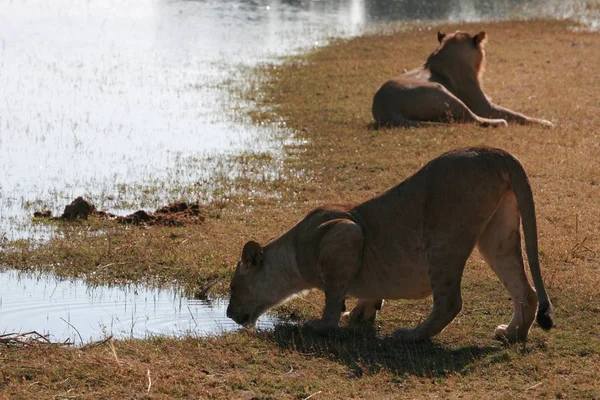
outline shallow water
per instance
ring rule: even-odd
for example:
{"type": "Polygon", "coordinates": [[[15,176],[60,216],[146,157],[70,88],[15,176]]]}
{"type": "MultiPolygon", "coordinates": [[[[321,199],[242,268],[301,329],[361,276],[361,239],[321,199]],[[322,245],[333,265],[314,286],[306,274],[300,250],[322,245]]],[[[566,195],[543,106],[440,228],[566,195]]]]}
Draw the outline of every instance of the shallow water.
{"type": "Polygon", "coordinates": [[[560,18],[573,17],[597,27],[597,7],[585,8],[586,1],[474,0],[427,1],[415,0],[339,0],[317,1],[267,0],[201,0],[197,1],[137,0],[114,1],[110,0],[0,1],[0,240],[44,234],[45,227],[32,228],[28,218],[34,210],[49,208],[57,213],[76,196],[84,195],[99,207],[115,211],[141,208],[153,209],[170,201],[206,196],[211,175],[236,173],[227,166],[219,166],[212,156],[247,151],[270,152],[275,155],[272,170],[281,169],[281,141],[271,140],[283,127],[254,127],[237,112],[246,105],[232,101],[230,88],[243,84],[245,71],[262,62],[274,62],[279,57],[325,43],[329,37],[349,37],[363,33],[375,22],[428,20],[465,21],[552,16],[560,18]]]}
{"type": "Polygon", "coordinates": [[[62,0],[52,1],[35,0],[26,2],[0,2],[0,85],[3,97],[0,101],[0,230],[8,238],[27,236],[30,232],[21,229],[34,209],[51,208],[56,214],[77,195],[85,195],[99,207],[113,210],[129,206],[153,208],[180,197],[176,192],[204,182],[218,168],[207,159],[210,155],[246,151],[278,153],[281,143],[270,141],[270,129],[234,122],[234,113],[228,103],[230,81],[238,78],[242,66],[250,67],[314,44],[330,35],[356,34],[347,5],[298,7],[280,2],[132,0],[123,2],[62,0]],[[340,26],[337,19],[350,21],[340,26]]]}
{"type": "MultiPolygon", "coordinates": [[[[120,286],[91,286],[80,280],[61,280],[51,275],[22,273],[10,270],[0,273],[0,334],[36,331],[41,334],[51,334],[50,339],[55,342],[67,341],[79,345],[103,339],[111,335],[116,338],[146,338],[159,335],[178,336],[190,335],[195,336],[213,335],[239,329],[238,325],[224,315],[228,303],[222,300],[195,300],[186,298],[175,290],[146,288],[140,285],[120,286]]],[[[275,320],[264,316],[258,322],[258,328],[271,328],[275,320]]]]}

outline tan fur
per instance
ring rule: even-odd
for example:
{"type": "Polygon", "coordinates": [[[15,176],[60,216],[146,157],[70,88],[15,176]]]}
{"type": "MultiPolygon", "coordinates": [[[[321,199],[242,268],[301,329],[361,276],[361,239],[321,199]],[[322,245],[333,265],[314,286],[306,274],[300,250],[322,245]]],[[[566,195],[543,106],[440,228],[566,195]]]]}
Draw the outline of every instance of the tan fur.
{"type": "Polygon", "coordinates": [[[438,33],[439,46],[429,57],[424,65],[390,80],[379,88],[373,99],[372,112],[377,125],[388,126],[415,126],[457,122],[474,122],[486,126],[506,126],[508,121],[523,124],[537,123],[550,128],[554,125],[546,120],[528,117],[522,114],[491,103],[482,90],[481,83],[485,60],[484,46],[487,36],[484,31],[474,36],[458,31],[453,34],[438,33]]]}
{"type": "Polygon", "coordinates": [[[313,211],[289,231],[262,248],[256,241],[247,243],[231,283],[231,296],[227,315],[244,326],[253,326],[260,315],[298,292],[316,288],[324,291],[326,303],[322,318],[307,323],[322,330],[336,328],[345,309],[344,302],[347,295],[359,298],[359,303],[353,311],[344,315],[351,322],[372,321],[384,299],[421,299],[433,294],[434,305],[431,315],[414,329],[398,329],[394,334],[397,339],[422,340],[437,334],[453,320],[462,308],[460,284],[464,266],[475,245],[509,292],[513,299],[514,313],[510,324],[497,327],[496,336],[513,341],[525,339],[536,315],[536,305],[539,299],[538,321],[545,330],[552,326],[551,305],[544,289],[538,262],[536,219],[531,189],[523,167],[514,157],[500,149],[470,148],[448,152],[431,161],[413,176],[379,196],[351,208],[320,208],[313,211]],[[531,287],[526,277],[521,250],[520,221],[521,217],[530,268],[537,294],[531,287]]]}

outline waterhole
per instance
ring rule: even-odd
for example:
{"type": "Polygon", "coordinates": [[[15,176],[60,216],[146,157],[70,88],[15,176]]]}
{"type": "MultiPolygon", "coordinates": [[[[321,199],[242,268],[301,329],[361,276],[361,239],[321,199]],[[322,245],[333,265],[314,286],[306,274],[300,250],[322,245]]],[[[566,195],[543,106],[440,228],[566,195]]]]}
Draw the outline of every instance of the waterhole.
{"type": "MultiPolygon", "coordinates": [[[[81,280],[62,280],[53,275],[37,273],[33,274],[10,270],[0,273],[0,334],[35,332],[48,337],[52,342],[67,342],[80,345],[102,340],[110,336],[121,339],[143,339],[155,336],[168,336],[172,337],[216,335],[241,328],[224,314],[228,303],[223,300],[197,300],[187,298],[175,289],[154,289],[139,285],[117,286],[92,286],[81,280]]],[[[271,328],[277,320],[264,315],[258,322],[258,328],[271,328]]]]}

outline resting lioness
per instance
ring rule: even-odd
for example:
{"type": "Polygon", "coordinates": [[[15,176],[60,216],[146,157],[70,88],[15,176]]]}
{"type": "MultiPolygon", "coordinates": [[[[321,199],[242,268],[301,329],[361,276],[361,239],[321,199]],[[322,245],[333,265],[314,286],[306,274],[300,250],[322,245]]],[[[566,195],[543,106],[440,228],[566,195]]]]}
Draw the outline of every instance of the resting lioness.
{"type": "Polygon", "coordinates": [[[358,304],[347,316],[350,322],[369,321],[374,319],[384,299],[421,299],[433,294],[433,311],[426,320],[413,329],[398,329],[393,336],[404,340],[419,340],[432,337],[444,329],[462,309],[460,284],[464,266],[475,245],[509,292],[513,301],[514,313],[510,324],[496,327],[496,336],[510,341],[525,340],[536,314],[536,305],[538,301],[537,322],[543,329],[550,329],[553,325],[551,304],[544,288],[538,260],[536,217],[531,189],[525,171],[518,160],[503,150],[490,148],[469,148],[450,151],[431,161],[413,176],[382,194],[361,204],[347,209],[321,208],[314,210],[289,231],[263,247],[252,240],[246,244],[231,283],[231,295],[226,315],[243,326],[253,326],[260,315],[301,291],[317,288],[325,292],[326,302],[322,318],[307,322],[316,329],[330,329],[337,326],[345,307],[344,302],[347,295],[359,298],[358,304]],[[523,221],[523,228],[530,269],[536,291],[532,289],[526,277],[521,250],[520,217],[523,221]]]}
{"type": "Polygon", "coordinates": [[[484,46],[486,35],[484,31],[474,36],[458,31],[453,34],[438,33],[439,46],[428,58],[424,65],[390,80],[378,89],[373,99],[372,112],[377,125],[409,127],[437,123],[464,122],[475,122],[485,126],[506,126],[508,120],[523,124],[537,123],[549,127],[554,126],[551,122],[526,116],[522,114],[491,103],[482,90],[481,81],[485,57],[484,46]]]}

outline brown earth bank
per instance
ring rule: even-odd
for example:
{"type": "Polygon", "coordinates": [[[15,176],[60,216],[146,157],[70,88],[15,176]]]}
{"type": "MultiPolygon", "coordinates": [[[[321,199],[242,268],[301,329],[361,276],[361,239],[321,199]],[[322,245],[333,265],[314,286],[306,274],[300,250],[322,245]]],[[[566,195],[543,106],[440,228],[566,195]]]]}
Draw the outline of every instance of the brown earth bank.
{"type": "Polygon", "coordinates": [[[183,226],[187,224],[200,224],[204,222],[205,218],[202,214],[202,206],[197,203],[176,202],[159,208],[154,212],[148,212],[143,210],[139,210],[127,216],[121,216],[97,209],[92,203],[80,196],[66,206],[61,216],[57,217],[53,217],[51,211],[47,210],[41,211],[37,211],[32,215],[37,218],[47,218],[55,220],[72,221],[78,219],[86,219],[90,216],[95,216],[102,219],[114,220],[119,223],[126,224],[140,225],[141,224],[149,226],[155,225],[172,226],[183,226]]]}
{"type": "MultiPolygon", "coordinates": [[[[597,73],[600,62],[600,33],[583,31],[570,21],[527,21],[433,26],[401,26],[394,32],[336,42],[278,66],[265,66],[247,77],[252,91],[243,94],[258,104],[251,113],[257,123],[285,123],[298,140],[285,143],[286,160],[273,179],[256,179],[255,157],[247,153],[239,157],[241,175],[234,180],[223,181],[219,196],[204,210],[204,224],[144,229],[91,217],[76,224],[57,224],[58,236],[42,246],[19,241],[0,255],[0,265],[22,269],[51,270],[64,276],[81,276],[106,282],[122,279],[144,281],[148,278],[177,281],[193,290],[199,283],[219,278],[212,294],[227,295],[229,280],[245,242],[252,239],[263,243],[287,230],[311,209],[326,203],[359,203],[392,187],[418,170],[429,160],[452,148],[481,145],[503,148],[521,159],[530,177],[537,209],[542,274],[555,308],[556,328],[546,333],[534,325],[527,343],[510,346],[492,339],[495,326],[508,322],[513,309],[507,292],[476,251],[468,261],[463,279],[463,309],[453,323],[430,342],[418,344],[394,343],[388,339],[394,329],[419,324],[431,311],[431,300],[386,302],[374,328],[341,328],[329,336],[317,336],[302,327],[282,325],[269,332],[240,332],[211,338],[163,339],[112,342],[85,350],[40,346],[0,347],[0,398],[69,398],[366,399],[431,398],[454,399],[600,399],[600,139],[600,81],[597,73]],[[437,44],[436,30],[451,32],[458,28],[474,34],[484,29],[488,35],[484,90],[497,104],[553,122],[552,131],[532,126],[510,125],[506,128],[488,129],[469,124],[413,129],[370,129],[372,96],[381,84],[397,74],[421,65],[437,44]]],[[[323,307],[323,294],[314,291],[273,310],[278,314],[303,320],[318,317],[323,307]]]]}

